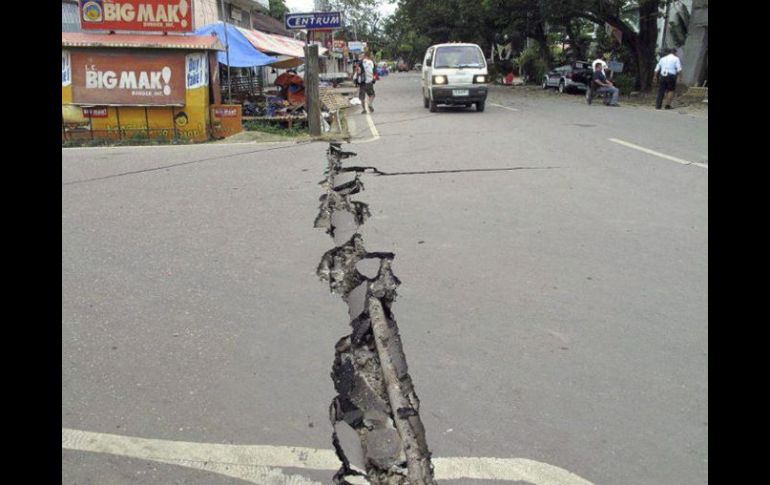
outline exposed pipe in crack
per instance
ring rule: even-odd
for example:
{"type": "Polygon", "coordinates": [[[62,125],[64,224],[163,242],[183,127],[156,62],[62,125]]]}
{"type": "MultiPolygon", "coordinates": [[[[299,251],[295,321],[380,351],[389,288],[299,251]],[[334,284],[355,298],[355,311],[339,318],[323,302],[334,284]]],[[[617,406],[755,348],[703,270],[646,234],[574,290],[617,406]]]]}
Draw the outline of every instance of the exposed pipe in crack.
{"type": "Polygon", "coordinates": [[[324,228],[333,239],[336,246],[323,255],[317,269],[318,276],[329,283],[331,292],[341,295],[347,304],[352,332],[337,342],[331,376],[337,393],[330,406],[330,420],[333,427],[332,443],[342,464],[333,481],[339,485],[351,485],[363,479],[371,485],[435,485],[434,474],[424,428],[419,415],[419,402],[409,374],[397,325],[390,309],[400,282],[390,267],[396,254],[385,252],[367,252],[358,230],[370,214],[367,204],[349,199],[364,189],[360,174],[375,167],[342,167],[342,160],[356,156],[354,152],[344,152],[339,143],[331,143],[327,152],[328,165],[322,185],[327,191],[320,199],[319,213],[313,227],[324,228]],[[373,276],[375,262],[380,262],[373,276]]]}

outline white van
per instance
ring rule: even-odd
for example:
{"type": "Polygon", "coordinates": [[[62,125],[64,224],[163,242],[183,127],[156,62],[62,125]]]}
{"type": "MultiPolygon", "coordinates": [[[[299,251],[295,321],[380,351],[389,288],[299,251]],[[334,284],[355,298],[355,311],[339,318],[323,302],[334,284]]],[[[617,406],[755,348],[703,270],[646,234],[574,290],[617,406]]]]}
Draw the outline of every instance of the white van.
{"type": "Polygon", "coordinates": [[[487,94],[487,85],[489,78],[486,61],[480,47],[476,44],[458,43],[435,44],[427,49],[422,66],[422,74],[421,83],[424,102],[424,107],[430,108],[431,113],[437,111],[437,104],[470,106],[475,103],[477,111],[484,111],[487,94]]]}

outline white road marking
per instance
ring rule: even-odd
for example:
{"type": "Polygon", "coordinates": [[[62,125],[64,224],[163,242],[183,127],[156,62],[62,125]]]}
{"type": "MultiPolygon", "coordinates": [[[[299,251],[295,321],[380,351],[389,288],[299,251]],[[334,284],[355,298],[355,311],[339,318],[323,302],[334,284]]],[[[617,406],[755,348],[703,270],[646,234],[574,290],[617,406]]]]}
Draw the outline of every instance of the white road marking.
{"type": "Polygon", "coordinates": [[[380,138],[378,131],[375,126],[371,116],[367,111],[366,118],[367,122],[369,126],[373,136],[373,138],[366,141],[372,141],[376,140],[380,138]]]}
{"type": "MultiPolygon", "coordinates": [[[[349,142],[352,144],[357,144],[373,142],[378,140],[380,136],[369,113],[367,111],[366,118],[370,130],[372,134],[372,138],[364,139],[353,139],[349,142]]],[[[356,123],[352,117],[347,117],[348,129],[349,134],[355,134],[358,132],[356,128],[356,123]]]]}
{"type": "Polygon", "coordinates": [[[693,165],[708,169],[708,165],[703,163],[693,162],[681,159],[671,156],[649,149],[615,138],[609,138],[610,141],[647,153],[672,161],[682,164],[687,165],[693,165]]]}
{"type": "Polygon", "coordinates": [[[490,103],[490,106],[500,107],[501,108],[513,111],[519,111],[519,110],[515,108],[509,107],[502,105],[490,103]]]}
{"type": "MultiPolygon", "coordinates": [[[[62,428],[62,449],[103,453],[153,461],[192,468],[216,473],[261,485],[323,485],[299,475],[288,475],[282,468],[292,468],[327,471],[339,470],[340,462],[333,451],[301,447],[258,445],[236,445],[200,443],[151,439],[92,432],[62,428]]],[[[471,479],[525,481],[534,485],[595,485],[568,471],[549,464],[522,458],[459,457],[449,458],[433,457],[436,480],[471,479]]]]}

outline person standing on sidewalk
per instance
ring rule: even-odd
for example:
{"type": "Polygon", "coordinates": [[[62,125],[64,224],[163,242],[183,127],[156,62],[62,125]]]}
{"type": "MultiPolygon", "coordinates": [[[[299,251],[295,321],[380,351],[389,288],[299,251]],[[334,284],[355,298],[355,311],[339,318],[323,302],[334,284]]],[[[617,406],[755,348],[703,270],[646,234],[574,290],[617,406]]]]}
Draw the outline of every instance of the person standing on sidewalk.
{"type": "Polygon", "coordinates": [[[359,86],[359,99],[361,100],[362,108],[362,114],[367,114],[366,103],[366,97],[369,96],[369,111],[374,112],[372,105],[375,96],[374,85],[374,64],[368,53],[364,53],[363,60],[361,64],[362,70],[362,81],[359,86]]]}
{"type": "Polygon", "coordinates": [[[658,92],[656,100],[656,109],[661,109],[665,97],[665,109],[672,109],[671,104],[678,80],[682,71],[682,67],[680,59],[676,55],[676,49],[670,49],[670,53],[659,60],[655,68],[655,72],[653,82],[658,82],[658,92]]]}

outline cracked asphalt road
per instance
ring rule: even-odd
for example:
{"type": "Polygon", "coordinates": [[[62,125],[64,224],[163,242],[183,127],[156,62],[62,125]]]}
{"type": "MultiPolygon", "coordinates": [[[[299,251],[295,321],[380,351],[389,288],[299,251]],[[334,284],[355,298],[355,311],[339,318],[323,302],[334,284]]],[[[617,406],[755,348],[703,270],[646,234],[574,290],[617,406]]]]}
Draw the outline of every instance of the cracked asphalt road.
{"type": "MultiPolygon", "coordinates": [[[[365,190],[358,199],[368,203],[373,214],[362,230],[369,251],[394,251],[393,269],[402,281],[394,307],[432,452],[438,457],[476,456],[528,458],[564,468],[596,484],[693,485],[708,482],[707,413],[708,169],[680,164],[607,141],[611,137],[692,162],[708,163],[707,119],[702,116],[623,107],[614,110],[551,97],[530,98],[494,88],[484,113],[448,109],[434,114],[423,108],[416,74],[393,74],[378,83],[374,119],[380,138],[373,142],[363,115],[351,114],[358,136],[343,148],[358,152],[356,163],[400,176],[364,175],[365,190]]],[[[332,246],[327,235],[313,228],[327,144],[220,145],[62,150],[62,426],[73,429],[176,441],[331,448],[327,405],[335,393],[329,375],[337,339],[348,332],[346,311],[313,274],[320,256],[332,246]]],[[[232,477],[109,455],[63,450],[63,483],[234,483],[232,477]]],[[[328,484],[329,472],[304,470],[302,475],[328,484]]],[[[482,483],[473,479],[441,483],[482,483]]]]}

